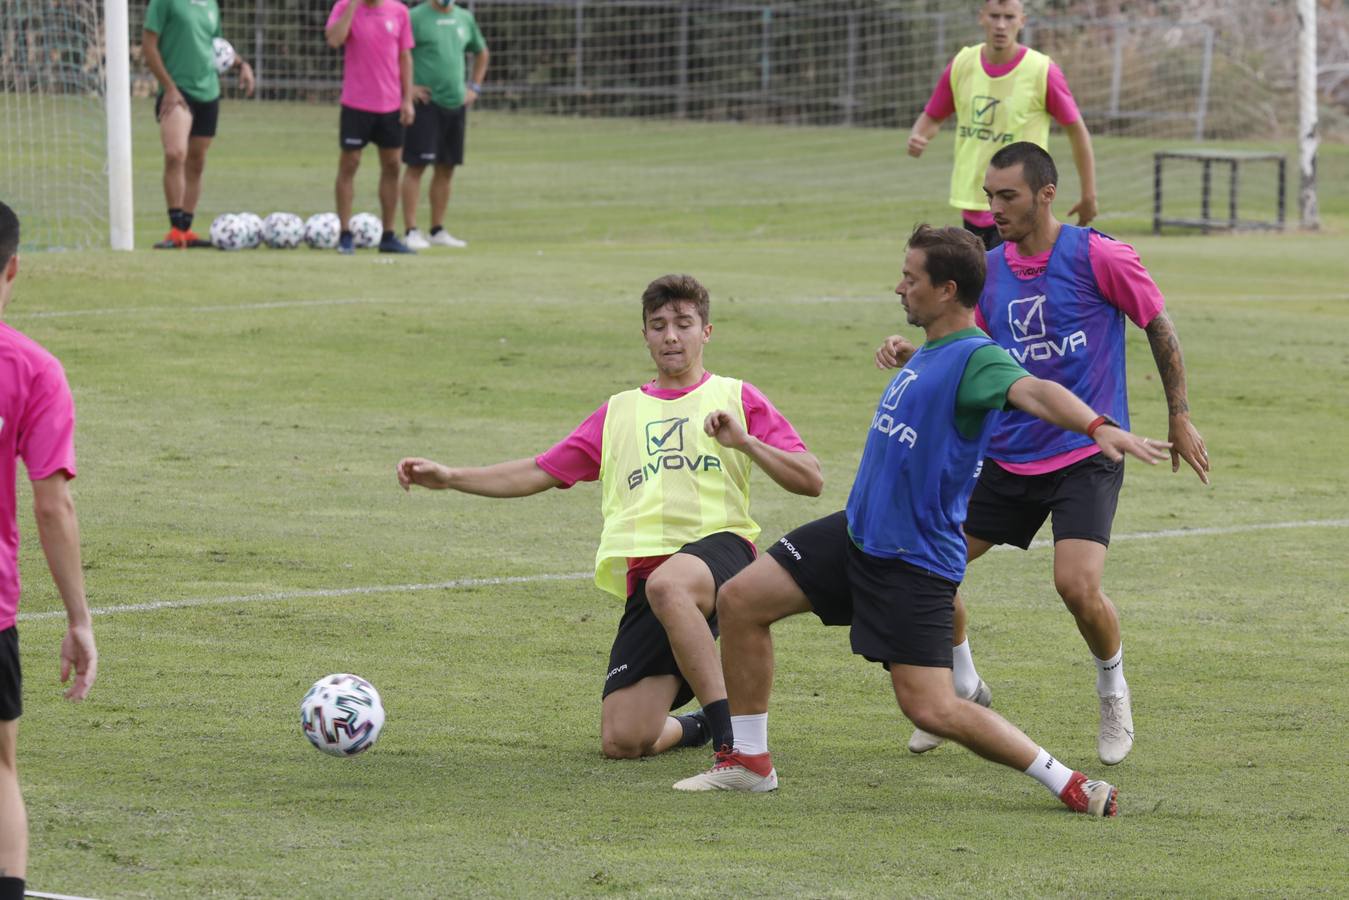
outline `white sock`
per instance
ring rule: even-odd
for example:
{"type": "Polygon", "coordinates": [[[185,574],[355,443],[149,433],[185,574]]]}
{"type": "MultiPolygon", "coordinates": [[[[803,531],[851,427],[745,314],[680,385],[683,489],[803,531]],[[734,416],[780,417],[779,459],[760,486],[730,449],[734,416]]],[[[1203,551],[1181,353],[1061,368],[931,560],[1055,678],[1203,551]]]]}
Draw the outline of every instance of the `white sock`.
{"type": "Polygon", "coordinates": [[[1093,656],[1098,672],[1096,686],[1097,692],[1100,697],[1124,694],[1126,687],[1124,676],[1122,643],[1120,648],[1110,660],[1103,660],[1093,656]]]}
{"type": "Polygon", "coordinates": [[[768,752],[767,739],[767,713],[754,715],[732,716],[731,720],[734,736],[734,752],[747,755],[758,755],[768,752]]]}
{"type": "Polygon", "coordinates": [[[1038,748],[1038,753],[1034,762],[1024,772],[1036,779],[1058,798],[1073,774],[1074,770],[1058,761],[1042,748],[1038,748]]]}
{"type": "Polygon", "coordinates": [[[968,698],[973,696],[979,685],[980,679],[974,665],[968,639],[953,647],[953,674],[955,693],[962,698],[968,698]]]}

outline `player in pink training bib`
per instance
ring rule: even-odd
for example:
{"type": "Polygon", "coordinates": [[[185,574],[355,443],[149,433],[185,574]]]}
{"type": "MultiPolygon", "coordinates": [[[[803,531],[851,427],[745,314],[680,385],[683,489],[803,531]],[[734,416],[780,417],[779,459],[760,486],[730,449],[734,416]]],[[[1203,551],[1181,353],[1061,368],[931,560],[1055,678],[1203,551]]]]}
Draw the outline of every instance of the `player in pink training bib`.
{"type": "MultiPolygon", "coordinates": [[[[75,474],[73,401],[60,362],[36,342],[0,321],[0,900],[24,896],[27,858],[27,822],[17,774],[17,724],[22,711],[22,689],[16,620],[20,589],[18,566],[19,535],[16,502],[17,460],[22,459],[32,486],[39,539],[67,613],[69,626],[60,646],[61,681],[76,677],[64,696],[81,701],[93,685],[97,670],[97,653],[83,584],[77,519],[67,483],[75,474]]],[[[0,319],[10,302],[18,272],[19,219],[8,206],[0,202],[0,319]]]]}

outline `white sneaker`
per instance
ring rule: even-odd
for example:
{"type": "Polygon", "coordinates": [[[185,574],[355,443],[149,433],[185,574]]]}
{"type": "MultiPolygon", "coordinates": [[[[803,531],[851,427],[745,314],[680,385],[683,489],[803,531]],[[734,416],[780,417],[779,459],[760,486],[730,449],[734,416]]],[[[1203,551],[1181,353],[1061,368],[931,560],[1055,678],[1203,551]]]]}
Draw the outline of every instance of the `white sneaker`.
{"type": "Polygon", "coordinates": [[[428,249],[431,245],[418,229],[413,228],[407,231],[404,241],[405,245],[414,250],[421,250],[428,249]]]}
{"type": "Polygon", "coordinates": [[[467,242],[457,238],[442,228],[440,231],[433,233],[430,237],[430,245],[457,248],[464,248],[468,246],[467,242]]]}
{"type": "MultiPolygon", "coordinates": [[[[916,754],[924,753],[936,748],[945,742],[946,740],[916,727],[910,738],[907,746],[910,751],[916,754]]],[[[991,703],[991,690],[981,678],[973,695],[965,698],[984,707],[989,707],[991,703]]]]}
{"type": "Polygon", "coordinates": [[[1105,765],[1114,765],[1123,761],[1131,750],[1134,740],[1134,728],[1131,709],[1131,694],[1126,684],[1123,694],[1100,697],[1100,723],[1098,737],[1098,756],[1105,765]]]}
{"type": "Polygon", "coordinates": [[[714,766],[710,770],[680,781],[673,785],[674,790],[696,792],[727,790],[754,792],[769,792],[779,787],[775,770],[772,766],[770,754],[743,755],[728,751],[721,751],[716,754],[714,766]]]}

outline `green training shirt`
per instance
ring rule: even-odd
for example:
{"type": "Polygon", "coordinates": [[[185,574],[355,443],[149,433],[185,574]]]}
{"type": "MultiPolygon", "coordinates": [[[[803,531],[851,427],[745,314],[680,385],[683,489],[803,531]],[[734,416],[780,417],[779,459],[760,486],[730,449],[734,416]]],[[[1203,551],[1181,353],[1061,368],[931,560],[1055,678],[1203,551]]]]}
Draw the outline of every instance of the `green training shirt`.
{"type": "MultiPolygon", "coordinates": [[[[988,412],[1007,410],[1007,393],[1013,383],[1031,374],[1013,360],[1005,350],[995,344],[975,350],[966,365],[956,396],[956,426],[962,436],[971,439],[977,435],[988,412]]],[[[973,327],[952,333],[927,345],[935,348],[957,340],[974,336],[988,336],[981,330],[973,327]]]]}
{"type": "Polygon", "coordinates": [[[409,11],[416,46],[412,51],[414,84],[429,88],[433,102],[446,109],[456,109],[464,104],[466,97],[465,73],[466,69],[465,52],[479,53],[486,49],[486,43],[471,12],[456,5],[443,9],[428,0],[409,11]]]}
{"type": "Polygon", "coordinates": [[[145,14],[144,29],[159,35],[158,47],[169,75],[181,93],[198,102],[207,103],[217,99],[220,94],[219,78],[214,66],[213,38],[221,35],[219,10],[216,0],[150,0],[145,14]]]}

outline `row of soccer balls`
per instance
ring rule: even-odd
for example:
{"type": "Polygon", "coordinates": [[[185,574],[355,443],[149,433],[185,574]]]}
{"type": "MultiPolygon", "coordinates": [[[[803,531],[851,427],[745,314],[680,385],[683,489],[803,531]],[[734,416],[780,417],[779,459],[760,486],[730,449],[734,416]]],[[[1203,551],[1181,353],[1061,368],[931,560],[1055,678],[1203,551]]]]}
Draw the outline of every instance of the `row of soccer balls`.
{"type": "MultiPolygon", "coordinates": [[[[337,247],[340,233],[340,222],[336,213],[318,213],[305,220],[292,213],[275,212],[263,218],[251,213],[224,213],[216,217],[210,226],[209,235],[212,245],[223,250],[237,250],[254,248],[264,244],[275,249],[289,249],[298,247],[302,242],[315,249],[333,249],[337,247]]],[[[359,213],[351,217],[349,224],[355,248],[377,247],[382,236],[383,226],[381,219],[370,213],[359,213]]]]}

